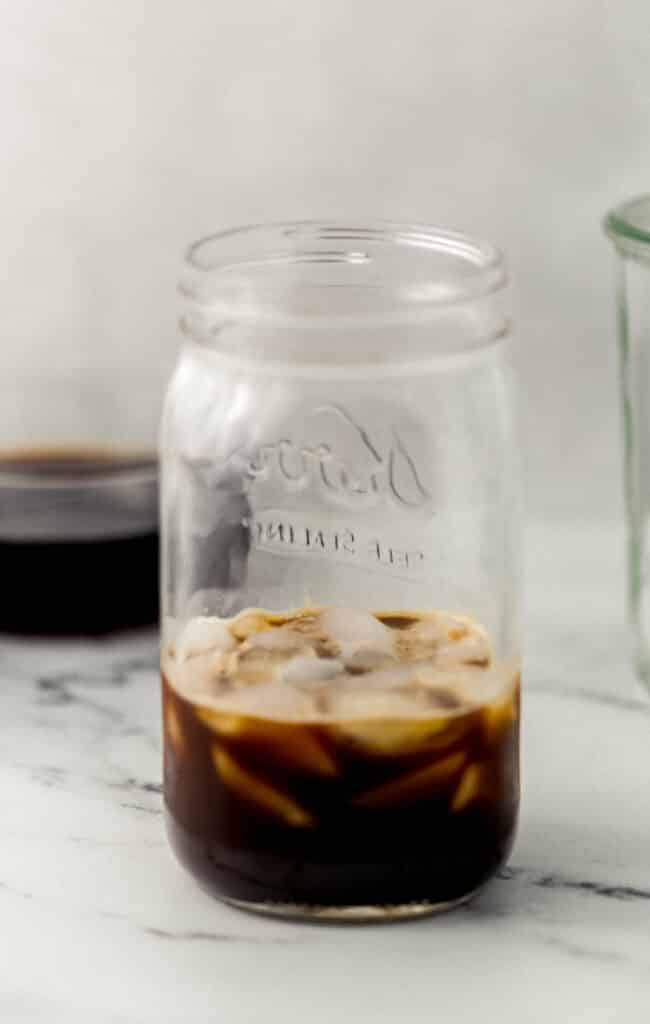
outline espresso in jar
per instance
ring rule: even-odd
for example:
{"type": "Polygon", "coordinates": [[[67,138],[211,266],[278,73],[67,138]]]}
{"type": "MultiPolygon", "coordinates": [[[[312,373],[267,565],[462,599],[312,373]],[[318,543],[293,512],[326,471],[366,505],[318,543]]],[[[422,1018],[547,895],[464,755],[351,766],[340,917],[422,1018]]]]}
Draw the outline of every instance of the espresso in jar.
{"type": "Polygon", "coordinates": [[[169,836],[178,857],[214,895],[273,913],[345,907],[350,916],[372,907],[447,906],[469,897],[506,859],[514,832],[518,802],[519,677],[516,665],[496,662],[486,632],[470,618],[439,611],[377,612],[327,607],[275,614],[252,608],[229,620],[205,618],[192,619],[162,659],[165,736],[165,789],[169,836]]]}

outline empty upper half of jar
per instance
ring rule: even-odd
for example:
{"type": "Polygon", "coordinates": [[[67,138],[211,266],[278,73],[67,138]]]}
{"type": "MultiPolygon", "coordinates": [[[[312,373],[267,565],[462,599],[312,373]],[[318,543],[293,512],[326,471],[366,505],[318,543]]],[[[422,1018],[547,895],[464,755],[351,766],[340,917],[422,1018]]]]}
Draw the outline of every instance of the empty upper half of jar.
{"type": "Polygon", "coordinates": [[[181,324],[188,337],[213,349],[244,357],[307,364],[339,364],[394,363],[428,360],[490,348],[505,335],[507,324],[500,297],[507,279],[502,256],[492,245],[437,228],[384,222],[366,225],[313,221],[246,227],[206,237],[188,250],[179,287],[185,303],[181,324]]]}

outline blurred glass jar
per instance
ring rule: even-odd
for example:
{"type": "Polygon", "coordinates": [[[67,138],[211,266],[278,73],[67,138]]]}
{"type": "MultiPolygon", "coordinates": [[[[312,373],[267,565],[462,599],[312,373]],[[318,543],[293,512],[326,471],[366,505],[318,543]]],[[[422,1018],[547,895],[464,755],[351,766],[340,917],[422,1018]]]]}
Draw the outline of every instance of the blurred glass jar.
{"type": "Polygon", "coordinates": [[[88,269],[70,257],[63,225],[58,235],[15,255],[5,266],[7,338],[0,359],[0,547],[3,583],[0,599],[0,629],[16,633],[85,634],[154,623],[158,614],[158,547],[157,436],[166,367],[158,352],[155,358],[133,342],[134,312],[121,307],[119,298],[103,301],[98,281],[88,279],[88,269]]]}
{"type": "Polygon", "coordinates": [[[627,604],[636,668],[643,683],[650,688],[650,403],[648,399],[650,392],[650,196],[642,196],[623,202],[605,217],[605,231],[616,247],[617,258],[617,315],[623,420],[624,458],[624,478],[627,516],[628,554],[627,604]]]}
{"type": "Polygon", "coordinates": [[[511,847],[518,803],[519,627],[519,518],[517,461],[505,345],[506,324],[499,299],[505,278],[501,256],[488,245],[432,228],[301,223],[239,230],[203,240],[190,249],[183,279],[185,342],[168,393],[162,431],[162,662],[165,708],[165,789],[170,839],[179,858],[209,889],[228,901],[267,912],[338,917],[416,915],[465,900],[500,866],[511,847]]]}

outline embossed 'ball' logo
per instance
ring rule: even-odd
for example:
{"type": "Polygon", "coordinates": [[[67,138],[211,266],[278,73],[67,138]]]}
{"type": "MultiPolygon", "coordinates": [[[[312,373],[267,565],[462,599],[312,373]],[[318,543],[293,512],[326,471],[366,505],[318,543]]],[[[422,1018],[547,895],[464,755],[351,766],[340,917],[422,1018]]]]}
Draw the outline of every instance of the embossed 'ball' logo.
{"type": "Polygon", "coordinates": [[[421,507],[431,501],[431,493],[400,429],[387,423],[384,416],[374,429],[364,426],[343,407],[335,404],[325,404],[313,409],[292,438],[285,436],[271,442],[261,444],[251,458],[239,452],[236,457],[240,467],[251,481],[268,481],[294,492],[316,487],[324,494],[343,504],[355,503],[372,504],[385,497],[402,507],[421,507]]]}

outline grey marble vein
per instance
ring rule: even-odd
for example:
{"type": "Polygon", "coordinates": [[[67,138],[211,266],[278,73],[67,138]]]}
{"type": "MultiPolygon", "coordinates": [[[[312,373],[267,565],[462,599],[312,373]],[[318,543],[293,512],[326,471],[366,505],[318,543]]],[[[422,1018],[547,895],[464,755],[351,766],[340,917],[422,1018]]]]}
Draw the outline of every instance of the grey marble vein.
{"type": "MultiPolygon", "coordinates": [[[[174,931],[153,927],[143,927],[143,932],[154,937],[179,942],[207,942],[224,943],[241,942],[266,944],[270,941],[266,936],[238,935],[230,931],[217,932],[213,931],[190,930],[184,931],[174,931]]],[[[294,945],[302,940],[299,936],[275,936],[272,940],[274,944],[294,945]]]]}
{"type": "Polygon", "coordinates": [[[574,684],[556,680],[540,680],[535,678],[526,684],[525,694],[545,694],[564,699],[585,701],[616,709],[647,714],[650,720],[650,701],[641,697],[637,698],[630,696],[619,696],[609,693],[596,692],[585,686],[578,686],[574,684]]]}
{"type": "Polygon", "coordinates": [[[624,901],[631,900],[650,900],[650,888],[640,888],[629,885],[613,884],[570,878],[554,873],[540,873],[530,869],[513,865],[509,865],[498,873],[498,878],[504,881],[517,880],[523,882],[527,885],[543,889],[564,890],[598,896],[609,899],[624,901]]]}

